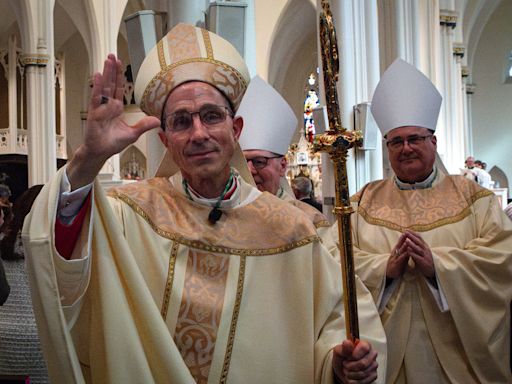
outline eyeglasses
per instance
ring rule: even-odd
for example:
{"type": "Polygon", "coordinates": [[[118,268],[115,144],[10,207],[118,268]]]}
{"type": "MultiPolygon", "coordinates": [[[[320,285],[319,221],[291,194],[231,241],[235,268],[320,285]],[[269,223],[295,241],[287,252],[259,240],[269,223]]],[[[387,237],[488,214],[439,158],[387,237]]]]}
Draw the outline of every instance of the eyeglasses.
{"type": "Polygon", "coordinates": [[[273,156],[269,157],[263,156],[259,156],[251,159],[247,159],[247,163],[251,162],[254,168],[258,170],[261,169],[265,168],[268,164],[269,159],[280,158],[284,156],[273,156]]]}
{"type": "Polygon", "coordinates": [[[190,112],[186,110],[179,110],[169,115],[166,119],[166,125],[172,132],[181,132],[189,129],[193,123],[193,115],[197,114],[199,117],[202,124],[208,127],[224,122],[227,116],[233,117],[230,107],[210,104],[202,105],[198,111],[190,112]]]}
{"type": "Polygon", "coordinates": [[[388,148],[394,151],[398,151],[403,149],[406,141],[410,146],[415,147],[419,146],[424,143],[426,139],[431,137],[434,135],[430,134],[431,135],[413,135],[409,136],[404,139],[401,137],[392,138],[394,139],[385,142],[388,148]]]}

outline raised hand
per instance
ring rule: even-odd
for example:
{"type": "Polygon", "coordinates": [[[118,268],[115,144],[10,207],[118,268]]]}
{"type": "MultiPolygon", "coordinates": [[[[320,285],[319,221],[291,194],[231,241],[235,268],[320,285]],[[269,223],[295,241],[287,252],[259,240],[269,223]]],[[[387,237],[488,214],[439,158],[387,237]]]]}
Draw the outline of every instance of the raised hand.
{"type": "Polygon", "coordinates": [[[92,182],[107,159],[123,150],[129,145],[135,142],[143,133],[160,125],[159,119],[152,117],[144,117],[133,125],[128,125],[122,118],[123,108],[124,78],[121,61],[114,55],[110,53],[104,63],[103,73],[95,73],[93,77],[93,83],[83,144],[77,150],[67,169],[67,174],[73,190],[92,182]]]}

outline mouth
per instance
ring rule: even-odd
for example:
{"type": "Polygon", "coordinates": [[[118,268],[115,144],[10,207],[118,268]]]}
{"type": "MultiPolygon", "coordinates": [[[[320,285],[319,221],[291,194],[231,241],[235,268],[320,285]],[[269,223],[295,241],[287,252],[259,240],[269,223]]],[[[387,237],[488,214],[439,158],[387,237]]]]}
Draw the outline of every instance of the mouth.
{"type": "Polygon", "coordinates": [[[207,158],[212,156],[216,153],[219,152],[214,148],[197,148],[195,149],[189,150],[184,153],[188,158],[193,159],[198,159],[207,158]]]}
{"type": "Polygon", "coordinates": [[[400,162],[405,163],[412,162],[418,159],[417,157],[413,157],[409,158],[404,158],[400,159],[400,162]]]}

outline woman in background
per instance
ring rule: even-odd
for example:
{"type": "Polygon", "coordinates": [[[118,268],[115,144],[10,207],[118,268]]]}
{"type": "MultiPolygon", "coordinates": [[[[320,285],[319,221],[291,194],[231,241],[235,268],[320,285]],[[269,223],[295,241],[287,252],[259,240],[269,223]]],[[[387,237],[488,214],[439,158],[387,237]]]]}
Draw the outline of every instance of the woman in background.
{"type": "Polygon", "coordinates": [[[12,209],[13,215],[11,220],[5,223],[3,230],[3,237],[0,241],[0,255],[3,261],[5,272],[11,291],[8,299],[0,310],[0,383],[3,376],[29,377],[31,383],[49,383],[46,365],[41,352],[39,338],[35,322],[25,268],[23,247],[21,240],[21,231],[25,217],[29,212],[34,201],[43,185],[36,185],[24,192],[14,203],[12,209]]]}

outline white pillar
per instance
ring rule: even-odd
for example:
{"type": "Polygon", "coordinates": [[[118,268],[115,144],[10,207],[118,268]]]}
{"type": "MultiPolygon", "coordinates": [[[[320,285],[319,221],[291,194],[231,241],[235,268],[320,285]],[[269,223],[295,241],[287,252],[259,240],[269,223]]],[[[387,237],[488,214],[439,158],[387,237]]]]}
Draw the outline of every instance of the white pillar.
{"type": "Polygon", "coordinates": [[[8,74],[6,72],[8,84],[8,99],[9,121],[8,125],[9,131],[9,143],[7,143],[10,153],[16,153],[17,145],[17,131],[22,125],[18,124],[17,117],[17,61],[18,57],[16,36],[12,34],[9,38],[8,47],[8,74]]]}
{"type": "Polygon", "coordinates": [[[169,31],[171,29],[180,22],[194,25],[205,28],[205,12],[207,8],[208,1],[202,0],[168,0],[168,11],[167,18],[169,31]]]}
{"type": "Polygon", "coordinates": [[[28,36],[29,46],[25,48],[25,53],[22,61],[25,67],[25,76],[27,88],[27,113],[28,145],[28,186],[45,183],[56,173],[56,146],[55,123],[54,55],[53,32],[53,15],[54,1],[50,0],[33,1],[26,5],[30,8],[29,12],[35,21],[35,35],[28,36]]]}
{"type": "MultiPolygon", "coordinates": [[[[359,103],[369,101],[379,78],[379,61],[377,19],[377,6],[376,1],[370,0],[362,2],[358,0],[336,0],[330,2],[330,7],[337,34],[337,41],[339,53],[339,77],[337,86],[338,98],[341,120],[343,127],[350,130],[354,130],[354,106],[359,103]]],[[[347,160],[347,173],[350,194],[353,194],[367,182],[373,179],[382,177],[382,157],[380,149],[372,153],[361,151],[356,154],[354,150],[350,150],[347,160]]],[[[322,190],[323,196],[328,198],[335,196],[334,185],[334,174],[331,161],[326,154],[322,154],[322,190]]],[[[322,104],[325,104],[325,95],[323,85],[323,73],[320,78],[322,104]]],[[[329,220],[333,220],[331,213],[331,206],[324,201],[329,220]]],[[[320,0],[317,3],[318,15],[322,10],[320,0]]],[[[319,55],[319,68],[322,68],[321,55],[319,55]]]]}
{"type": "MultiPolygon", "coordinates": [[[[395,59],[400,58],[415,66],[425,74],[435,85],[438,81],[439,35],[439,0],[379,0],[379,13],[380,17],[379,24],[381,56],[381,72],[384,72],[395,59]]],[[[388,161],[387,150],[383,150],[384,162],[384,173],[387,178],[392,172],[388,161]]],[[[438,123],[438,130],[441,128],[438,123]]]]}
{"type": "MultiPolygon", "coordinates": [[[[87,16],[92,20],[97,21],[97,30],[92,31],[93,33],[91,45],[92,51],[90,67],[92,68],[91,74],[96,71],[102,71],[104,61],[109,53],[117,53],[117,41],[119,30],[116,28],[121,24],[123,13],[118,11],[126,6],[127,0],[108,1],[100,0],[85,0],[90,3],[88,8],[91,13],[87,16]]],[[[103,180],[120,180],[120,162],[119,155],[117,154],[109,158],[100,172],[100,178],[103,180]]]]}
{"type": "Polygon", "coordinates": [[[465,148],[466,150],[464,154],[464,158],[467,158],[467,156],[472,155],[474,152],[472,136],[472,96],[475,90],[475,85],[470,83],[465,85],[466,98],[465,121],[466,133],[466,137],[465,148]]]}
{"type": "Polygon", "coordinates": [[[441,33],[441,66],[440,91],[443,96],[443,103],[441,109],[440,119],[436,133],[438,140],[438,151],[449,173],[459,174],[459,169],[464,163],[464,155],[465,149],[462,82],[461,64],[461,60],[464,55],[464,47],[459,44],[454,44],[454,30],[457,25],[457,15],[454,11],[448,10],[443,10],[440,15],[441,33]]]}
{"type": "MultiPolygon", "coordinates": [[[[67,133],[66,130],[66,103],[65,92],[66,88],[65,79],[65,59],[64,54],[60,54],[58,58],[59,63],[56,67],[56,72],[59,82],[59,104],[60,131],[57,136],[57,157],[63,159],[67,159],[66,140],[67,133]]],[[[57,82],[57,79],[54,81],[57,82]]]]}
{"type": "MultiPolygon", "coordinates": [[[[355,61],[355,69],[353,74],[346,73],[345,78],[350,79],[356,83],[356,104],[363,102],[370,102],[375,88],[380,78],[379,65],[378,24],[377,4],[376,1],[354,2],[353,12],[354,25],[354,50],[353,54],[355,61]]],[[[383,178],[383,170],[382,147],[381,145],[382,137],[379,130],[377,140],[378,144],[375,150],[355,150],[356,182],[356,190],[360,189],[368,182],[383,178]]]]}

